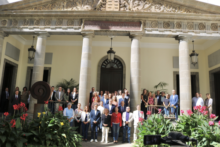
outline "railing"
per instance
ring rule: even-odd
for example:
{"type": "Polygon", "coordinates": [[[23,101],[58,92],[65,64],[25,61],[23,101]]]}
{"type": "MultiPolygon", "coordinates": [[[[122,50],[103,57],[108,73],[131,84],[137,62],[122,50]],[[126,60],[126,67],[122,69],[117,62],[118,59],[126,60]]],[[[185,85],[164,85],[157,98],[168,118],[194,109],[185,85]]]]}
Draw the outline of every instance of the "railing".
{"type": "MultiPolygon", "coordinates": [[[[164,107],[166,106],[162,105],[148,105],[144,106],[147,108],[147,111],[151,111],[152,114],[155,114],[157,109],[158,112],[158,109],[161,109],[161,111],[160,113],[163,114],[161,115],[165,114],[164,107]],[[160,108],[164,108],[162,109],[160,108]]],[[[165,118],[170,119],[175,119],[175,115],[171,113],[171,109],[169,109],[169,117],[165,117],[165,118]]],[[[176,106],[169,106],[167,107],[172,108],[176,109],[176,106]]]]}

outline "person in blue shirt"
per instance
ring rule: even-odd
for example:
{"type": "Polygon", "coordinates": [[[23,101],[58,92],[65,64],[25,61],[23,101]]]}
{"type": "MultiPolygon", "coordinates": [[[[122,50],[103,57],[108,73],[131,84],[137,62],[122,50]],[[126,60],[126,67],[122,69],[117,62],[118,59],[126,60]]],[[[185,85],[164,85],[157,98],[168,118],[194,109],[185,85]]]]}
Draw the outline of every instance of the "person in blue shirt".
{"type": "Polygon", "coordinates": [[[125,94],[123,92],[122,94],[122,98],[119,99],[118,106],[121,106],[121,103],[123,100],[126,108],[128,105],[128,100],[130,100],[125,98],[125,94]]]}
{"type": "Polygon", "coordinates": [[[69,120],[71,128],[73,125],[73,121],[75,114],[73,109],[71,108],[72,104],[70,103],[68,103],[67,106],[68,107],[64,109],[63,114],[65,117],[66,115],[68,120],[69,120]]]}
{"type": "Polygon", "coordinates": [[[175,115],[177,121],[178,119],[178,94],[177,96],[175,90],[172,90],[172,95],[170,97],[170,103],[171,109],[171,113],[175,115]],[[174,108],[175,107],[177,108],[174,108]]]}

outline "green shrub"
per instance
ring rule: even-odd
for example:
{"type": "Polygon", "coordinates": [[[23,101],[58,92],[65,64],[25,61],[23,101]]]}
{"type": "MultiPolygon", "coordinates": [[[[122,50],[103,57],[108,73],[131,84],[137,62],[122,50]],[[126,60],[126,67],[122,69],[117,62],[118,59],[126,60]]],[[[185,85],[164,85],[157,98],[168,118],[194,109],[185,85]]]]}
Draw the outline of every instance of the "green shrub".
{"type": "Polygon", "coordinates": [[[162,115],[158,114],[154,114],[147,117],[149,118],[146,120],[140,121],[137,128],[139,132],[138,133],[138,138],[135,142],[135,144],[139,146],[139,147],[143,147],[144,145],[143,141],[144,139],[144,135],[161,135],[163,137],[167,136],[169,132],[173,130],[173,126],[170,120],[166,120],[162,115]]]}
{"type": "Polygon", "coordinates": [[[81,137],[75,130],[77,128],[71,127],[70,128],[69,122],[66,117],[62,115],[62,111],[59,112],[54,115],[46,109],[39,117],[38,119],[34,119],[30,122],[27,122],[26,115],[23,115],[26,113],[22,113],[19,119],[19,117],[15,119],[15,122],[9,123],[6,119],[6,115],[5,118],[0,123],[0,146],[3,147],[38,147],[50,147],[48,146],[58,147],[62,146],[63,147],[80,147],[81,137]]]}

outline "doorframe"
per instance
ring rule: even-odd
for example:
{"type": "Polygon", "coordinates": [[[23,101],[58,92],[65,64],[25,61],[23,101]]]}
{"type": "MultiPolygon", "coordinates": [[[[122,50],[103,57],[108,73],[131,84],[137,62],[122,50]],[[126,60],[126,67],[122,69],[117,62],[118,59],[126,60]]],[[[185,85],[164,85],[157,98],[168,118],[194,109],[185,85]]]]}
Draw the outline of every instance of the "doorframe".
{"type": "MultiPolygon", "coordinates": [[[[108,59],[108,56],[107,55],[103,57],[99,60],[97,68],[97,77],[96,88],[98,92],[100,90],[100,86],[101,72],[101,66],[103,62],[107,59],[108,59]]],[[[123,88],[125,88],[126,78],[126,66],[124,60],[120,57],[116,55],[115,54],[115,58],[117,58],[120,62],[121,60],[121,62],[123,66],[123,79],[122,84],[123,88]]],[[[123,90],[122,88],[121,90],[123,90]]]]}
{"type": "MultiPolygon", "coordinates": [[[[30,77],[31,69],[33,69],[33,66],[28,66],[27,69],[26,78],[26,82],[25,83],[26,87],[28,87],[29,89],[30,83],[30,77]]],[[[44,67],[44,70],[48,70],[48,82],[46,83],[50,84],[51,71],[51,67],[44,67]]]]}
{"type": "MultiPolygon", "coordinates": [[[[194,75],[196,76],[196,91],[199,92],[200,92],[199,79],[199,72],[191,72],[191,75],[189,76],[194,75]]],[[[179,71],[174,71],[173,74],[173,86],[174,90],[178,91],[177,90],[176,79],[176,75],[180,74],[179,73],[179,71]]]]}
{"type": "MultiPolygon", "coordinates": [[[[9,95],[10,93],[10,97],[12,95],[14,90],[15,90],[16,84],[17,74],[18,68],[18,64],[15,63],[7,59],[4,59],[3,67],[2,74],[1,83],[0,90],[1,88],[0,93],[1,96],[2,92],[2,87],[3,89],[2,85],[3,87],[4,75],[6,63],[11,64],[13,67],[14,65],[13,75],[12,76],[12,80],[11,87],[8,87],[10,92],[9,95]]],[[[1,97],[0,99],[1,101],[1,97]]]]}
{"type": "Polygon", "coordinates": [[[213,100],[213,110],[212,108],[213,114],[216,114],[216,104],[215,100],[216,102],[215,91],[214,76],[214,75],[216,72],[220,72],[220,67],[216,68],[212,70],[209,71],[209,78],[210,90],[210,94],[213,100]]]}

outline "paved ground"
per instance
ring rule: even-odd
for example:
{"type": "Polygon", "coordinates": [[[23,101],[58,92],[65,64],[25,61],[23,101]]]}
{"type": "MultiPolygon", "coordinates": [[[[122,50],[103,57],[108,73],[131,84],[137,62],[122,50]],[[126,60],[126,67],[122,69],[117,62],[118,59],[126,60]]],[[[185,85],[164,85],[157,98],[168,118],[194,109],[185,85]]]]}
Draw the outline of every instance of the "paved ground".
{"type": "Polygon", "coordinates": [[[86,142],[82,142],[82,147],[133,147],[133,144],[123,143],[124,144],[120,143],[114,144],[115,143],[111,142],[107,144],[98,142],[99,143],[92,142],[94,143],[86,142]]]}

